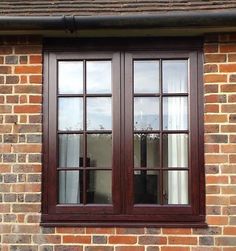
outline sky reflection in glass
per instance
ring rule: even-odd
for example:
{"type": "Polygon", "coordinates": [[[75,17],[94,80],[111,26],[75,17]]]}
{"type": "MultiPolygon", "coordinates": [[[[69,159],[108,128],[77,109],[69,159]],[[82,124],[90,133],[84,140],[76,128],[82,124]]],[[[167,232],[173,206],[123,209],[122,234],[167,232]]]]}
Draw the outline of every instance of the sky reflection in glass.
{"type": "Polygon", "coordinates": [[[87,98],[87,129],[90,130],[111,130],[112,126],[111,106],[111,98],[109,97],[98,97],[96,98],[87,98]]]}
{"type": "Polygon", "coordinates": [[[136,60],[138,61],[134,61],[134,93],[158,93],[159,91],[159,61],[157,60],[136,60]]]}
{"type": "Polygon", "coordinates": [[[58,66],[59,68],[58,83],[59,81],[59,94],[79,94],[83,93],[83,62],[81,61],[61,61],[58,66]]]}
{"type": "Polygon", "coordinates": [[[83,128],[83,99],[81,98],[59,98],[59,114],[58,118],[59,118],[58,122],[58,126],[59,130],[82,130],[83,128]]]}
{"type": "Polygon", "coordinates": [[[134,100],[134,129],[137,130],[155,130],[159,129],[159,98],[153,97],[135,97],[134,100]]]}
{"type": "Polygon", "coordinates": [[[104,93],[111,93],[111,61],[87,61],[86,65],[87,77],[87,93],[91,94],[104,93]]]}
{"type": "Polygon", "coordinates": [[[187,93],[188,89],[188,61],[186,60],[167,60],[163,61],[163,92],[166,93],[187,93]]]}

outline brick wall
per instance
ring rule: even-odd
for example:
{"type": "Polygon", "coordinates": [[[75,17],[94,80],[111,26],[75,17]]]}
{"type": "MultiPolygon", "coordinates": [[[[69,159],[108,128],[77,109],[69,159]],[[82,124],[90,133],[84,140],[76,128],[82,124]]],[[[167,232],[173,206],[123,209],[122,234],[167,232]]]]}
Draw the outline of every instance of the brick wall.
{"type": "Polygon", "coordinates": [[[0,238],[2,251],[133,251],[236,251],[236,34],[210,37],[206,39],[205,48],[204,84],[205,88],[205,140],[207,221],[209,225],[208,229],[128,228],[45,228],[39,227],[40,214],[41,166],[41,139],[42,71],[42,51],[41,40],[36,37],[16,37],[0,38],[0,193],[0,238]]]}

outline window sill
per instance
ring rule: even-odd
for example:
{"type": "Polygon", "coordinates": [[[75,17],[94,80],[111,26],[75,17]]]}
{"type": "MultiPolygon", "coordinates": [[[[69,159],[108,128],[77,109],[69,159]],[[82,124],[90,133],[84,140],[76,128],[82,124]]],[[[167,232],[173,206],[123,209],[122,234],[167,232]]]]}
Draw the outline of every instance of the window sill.
{"type": "Polygon", "coordinates": [[[181,221],[178,217],[178,221],[168,221],[168,216],[166,215],[160,216],[164,219],[157,221],[157,217],[154,221],[146,221],[138,219],[133,216],[127,216],[130,218],[122,221],[122,216],[118,216],[112,215],[114,216],[107,218],[105,215],[103,220],[98,220],[91,216],[87,218],[82,216],[84,218],[80,220],[73,219],[69,219],[58,217],[46,215],[42,215],[41,221],[40,225],[44,227],[155,227],[178,228],[207,228],[208,226],[205,220],[205,216],[201,215],[194,218],[194,220],[190,220],[190,217],[182,216],[182,219],[187,218],[181,221]]]}

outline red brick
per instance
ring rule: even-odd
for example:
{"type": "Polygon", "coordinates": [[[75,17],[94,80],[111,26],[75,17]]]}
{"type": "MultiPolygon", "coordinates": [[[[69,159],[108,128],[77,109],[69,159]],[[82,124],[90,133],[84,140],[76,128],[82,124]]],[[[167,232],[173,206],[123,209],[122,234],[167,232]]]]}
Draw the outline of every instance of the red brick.
{"type": "Polygon", "coordinates": [[[227,64],[223,65],[220,65],[220,70],[219,68],[220,72],[236,72],[236,64],[227,64]]]}
{"type": "Polygon", "coordinates": [[[218,164],[223,163],[227,163],[228,159],[228,156],[223,154],[219,155],[221,154],[214,155],[216,154],[212,155],[208,154],[205,157],[205,162],[208,164],[213,164],[220,163],[218,164]]]}
{"type": "Polygon", "coordinates": [[[228,61],[231,62],[236,62],[236,54],[232,53],[233,54],[228,54],[228,61]]]}
{"type": "Polygon", "coordinates": [[[218,133],[219,131],[219,125],[209,124],[206,125],[205,123],[204,128],[205,133],[218,133]]]}
{"type": "Polygon", "coordinates": [[[42,84],[42,75],[30,75],[29,78],[29,83],[36,84],[42,84]]]}
{"type": "Polygon", "coordinates": [[[225,205],[229,204],[229,198],[224,196],[214,195],[207,195],[206,198],[206,204],[209,205],[225,205]]]}
{"type": "Polygon", "coordinates": [[[42,148],[41,144],[17,144],[13,146],[13,152],[18,153],[34,153],[41,152],[42,148]]]}
{"type": "Polygon", "coordinates": [[[234,44],[221,44],[220,47],[220,51],[221,53],[236,52],[236,45],[234,44]]]}
{"type": "Polygon", "coordinates": [[[42,103],[42,96],[37,95],[37,96],[30,95],[29,98],[29,103],[42,103]]]}
{"type": "Polygon", "coordinates": [[[205,63],[215,63],[222,62],[226,62],[226,54],[206,54],[205,57],[205,63]]]}
{"type": "Polygon", "coordinates": [[[222,125],[221,127],[221,131],[224,132],[236,132],[236,125],[222,125]]]}
{"type": "Polygon", "coordinates": [[[204,53],[214,53],[218,52],[218,44],[205,44],[204,47],[204,53]]]}
{"type": "Polygon", "coordinates": [[[116,235],[112,235],[111,237],[110,235],[108,240],[110,244],[133,244],[137,243],[137,237],[135,236],[126,236],[116,235]]]}
{"type": "Polygon", "coordinates": [[[233,227],[225,226],[223,230],[223,234],[228,235],[232,235],[236,236],[236,227],[233,227]]]}
{"type": "Polygon", "coordinates": [[[207,184],[227,184],[228,182],[228,176],[224,176],[220,175],[222,176],[218,176],[210,175],[212,176],[207,176],[206,179],[207,184]]]}
{"type": "Polygon", "coordinates": [[[227,75],[225,74],[207,74],[209,75],[205,75],[204,78],[204,82],[207,83],[214,83],[227,82],[227,75]]]}
{"type": "Polygon", "coordinates": [[[15,53],[18,54],[41,54],[42,50],[42,47],[39,45],[17,45],[15,48],[15,53]]]}
{"type": "Polygon", "coordinates": [[[29,63],[32,64],[41,64],[42,62],[42,56],[40,55],[30,55],[29,59],[29,63]]]}
{"type": "Polygon", "coordinates": [[[220,86],[222,87],[220,88],[221,92],[236,92],[236,85],[232,84],[225,84],[220,86]]]}
{"type": "Polygon", "coordinates": [[[69,236],[64,236],[63,239],[63,243],[82,243],[87,244],[91,243],[91,236],[75,236],[67,235],[69,236]]]}
{"type": "Polygon", "coordinates": [[[226,216],[207,216],[207,223],[211,225],[227,225],[228,223],[228,217],[226,216]]]}
{"type": "Polygon", "coordinates": [[[172,244],[179,245],[196,245],[197,243],[197,237],[189,237],[191,236],[186,237],[182,237],[178,236],[179,237],[169,236],[168,239],[168,243],[172,245],[172,244]]]}
{"type": "Polygon", "coordinates": [[[205,117],[205,123],[223,123],[228,121],[228,119],[227,115],[223,114],[205,114],[204,119],[205,117]]]}
{"type": "Polygon", "coordinates": [[[96,228],[90,227],[92,228],[86,228],[86,234],[113,234],[115,233],[115,229],[113,228],[96,228]]]}
{"type": "Polygon", "coordinates": [[[14,106],[14,112],[17,113],[40,113],[41,111],[41,106],[39,105],[18,105],[14,106]]]}
{"type": "Polygon", "coordinates": [[[219,113],[219,105],[217,104],[208,104],[204,106],[204,109],[205,113],[219,113]]]}
{"type": "Polygon", "coordinates": [[[206,95],[205,98],[205,103],[225,103],[226,101],[226,95],[224,94],[209,94],[211,95],[206,95]]]}
{"type": "Polygon", "coordinates": [[[15,74],[38,74],[42,73],[42,66],[16,66],[15,69],[15,74]]]}

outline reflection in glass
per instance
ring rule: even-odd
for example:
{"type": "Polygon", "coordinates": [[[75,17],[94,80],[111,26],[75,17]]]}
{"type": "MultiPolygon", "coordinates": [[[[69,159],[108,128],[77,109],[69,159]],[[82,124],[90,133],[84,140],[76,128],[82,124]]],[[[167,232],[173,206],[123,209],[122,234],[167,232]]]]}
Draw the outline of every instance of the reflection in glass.
{"type": "Polygon", "coordinates": [[[163,129],[166,130],[187,130],[188,128],[188,104],[187,97],[164,97],[163,100],[163,129]]]}
{"type": "Polygon", "coordinates": [[[87,171],[88,188],[87,191],[87,203],[104,204],[111,204],[112,202],[112,196],[111,192],[112,182],[111,175],[111,171],[101,171],[95,170],[97,171],[87,171]]]}
{"type": "Polygon", "coordinates": [[[159,173],[158,171],[152,170],[147,171],[145,170],[136,170],[138,171],[134,171],[134,203],[137,204],[160,204],[158,186],[159,180],[159,176],[158,178],[159,173]]]}
{"type": "Polygon", "coordinates": [[[88,134],[87,137],[87,155],[90,161],[90,167],[111,167],[112,165],[112,135],[110,134],[88,134]]]}
{"type": "Polygon", "coordinates": [[[107,97],[99,97],[97,98],[87,98],[87,129],[90,130],[111,130],[112,125],[111,108],[111,98],[107,97]]]}
{"type": "Polygon", "coordinates": [[[165,171],[163,175],[163,198],[164,204],[187,204],[189,203],[188,196],[188,171],[165,171]]]}
{"type": "Polygon", "coordinates": [[[159,167],[160,165],[159,160],[160,162],[160,155],[159,157],[160,151],[159,146],[160,142],[160,138],[159,134],[134,134],[134,166],[137,167],[159,167]]]}
{"type": "Polygon", "coordinates": [[[59,94],[82,94],[83,92],[83,62],[81,61],[60,61],[58,65],[58,82],[59,94]]]}
{"type": "Polygon", "coordinates": [[[59,174],[59,203],[62,204],[78,204],[82,203],[83,176],[82,171],[60,171],[59,174]]]}
{"type": "Polygon", "coordinates": [[[58,118],[59,118],[58,122],[58,126],[59,130],[82,130],[83,128],[83,99],[81,98],[59,98],[59,114],[58,118]]]}
{"type": "Polygon", "coordinates": [[[112,80],[111,73],[111,61],[87,61],[86,65],[87,77],[87,93],[111,93],[111,84],[112,80]]]}
{"type": "Polygon", "coordinates": [[[183,167],[187,168],[188,166],[188,135],[186,134],[164,134],[163,137],[163,156],[164,166],[167,167],[183,167]]]}
{"type": "Polygon", "coordinates": [[[82,167],[83,165],[83,135],[77,134],[60,134],[59,137],[59,167],[82,167]]]}
{"type": "Polygon", "coordinates": [[[159,98],[153,97],[135,97],[134,100],[134,130],[154,130],[159,129],[159,98]]]}
{"type": "Polygon", "coordinates": [[[167,60],[163,61],[163,92],[166,93],[187,93],[188,85],[188,61],[186,60],[167,60]]]}
{"type": "Polygon", "coordinates": [[[155,60],[137,60],[135,61],[134,62],[134,93],[158,93],[159,91],[159,61],[155,60]]]}

